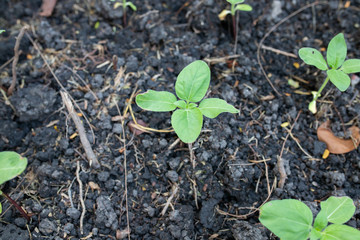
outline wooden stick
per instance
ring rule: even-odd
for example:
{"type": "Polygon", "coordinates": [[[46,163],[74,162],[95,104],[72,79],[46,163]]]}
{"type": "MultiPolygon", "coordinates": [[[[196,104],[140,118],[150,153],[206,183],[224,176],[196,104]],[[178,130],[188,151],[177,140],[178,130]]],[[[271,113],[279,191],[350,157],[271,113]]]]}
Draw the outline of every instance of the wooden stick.
{"type": "Polygon", "coordinates": [[[22,27],[16,41],[14,49],[14,58],[12,64],[12,82],[7,92],[8,97],[9,96],[12,95],[13,92],[15,87],[17,78],[16,73],[16,65],[17,65],[20,53],[19,50],[21,40],[23,37],[25,32],[28,28],[28,26],[23,26],[25,27],[22,27]]]}
{"type": "Polygon", "coordinates": [[[63,91],[60,91],[61,96],[64,103],[69,113],[75,124],[79,134],[80,138],[82,144],[89,162],[90,167],[94,167],[95,169],[100,168],[100,165],[95,155],[87,138],[86,135],[84,127],[79,117],[76,113],[74,109],[74,107],[67,93],[63,91]]]}

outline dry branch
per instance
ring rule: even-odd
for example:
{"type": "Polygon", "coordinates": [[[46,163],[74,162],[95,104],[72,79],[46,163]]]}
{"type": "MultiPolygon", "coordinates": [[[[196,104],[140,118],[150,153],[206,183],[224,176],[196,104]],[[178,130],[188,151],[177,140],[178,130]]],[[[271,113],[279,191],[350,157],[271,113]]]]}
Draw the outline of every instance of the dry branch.
{"type": "Polygon", "coordinates": [[[87,138],[86,135],[84,127],[79,117],[76,113],[74,109],[74,107],[70,99],[68,94],[66,92],[60,91],[61,96],[64,103],[69,113],[75,124],[79,134],[80,138],[82,144],[89,162],[90,167],[99,168],[100,168],[100,165],[95,155],[87,138]]]}

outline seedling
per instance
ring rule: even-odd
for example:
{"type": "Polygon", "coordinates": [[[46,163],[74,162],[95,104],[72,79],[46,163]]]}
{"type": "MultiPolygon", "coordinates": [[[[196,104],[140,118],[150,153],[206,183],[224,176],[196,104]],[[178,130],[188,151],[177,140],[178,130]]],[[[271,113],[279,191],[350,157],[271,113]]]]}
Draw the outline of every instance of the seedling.
{"type": "MultiPolygon", "coordinates": [[[[129,7],[134,11],[138,10],[137,9],[137,7],[131,2],[126,1],[128,0],[122,0],[122,3],[118,2],[114,4],[114,7],[115,9],[119,7],[120,6],[122,6],[123,10],[123,20],[124,28],[127,24],[126,11],[127,7],[129,7]]],[[[112,2],[117,1],[115,0],[111,0],[112,2]]]]}
{"type": "Polygon", "coordinates": [[[355,206],[352,200],[348,197],[331,197],[321,203],[321,209],[316,217],[313,226],[313,216],[310,208],[300,201],[292,199],[278,200],[271,201],[263,205],[260,209],[260,215],[259,219],[261,223],[281,239],[284,240],[305,240],[310,238],[310,240],[337,240],[335,239],[349,240],[360,239],[360,231],[347,225],[343,225],[355,214],[355,206]]]}
{"type": "MultiPolygon", "coordinates": [[[[0,152],[0,185],[4,183],[21,174],[25,169],[27,165],[27,159],[18,154],[14,152],[8,151],[3,151],[5,152],[0,152]]],[[[23,211],[21,207],[17,205],[15,201],[11,199],[8,195],[4,193],[0,190],[0,195],[4,196],[6,198],[20,211],[23,216],[29,220],[29,216],[23,211]]],[[[0,202],[0,214],[2,211],[2,206],[0,202]]]]}
{"type": "Polygon", "coordinates": [[[203,61],[197,60],[185,67],[178,76],[175,85],[176,94],[180,99],[179,101],[173,93],[165,91],[157,91],[149,90],[145,93],[136,96],[136,102],[139,107],[143,109],[158,112],[163,112],[172,111],[178,108],[172,115],[171,120],[172,127],[179,138],[186,143],[193,143],[199,136],[202,128],[203,120],[203,115],[209,118],[216,118],[221,112],[238,113],[239,111],[222,99],[214,98],[203,99],[209,87],[210,81],[210,70],[207,64],[203,61]],[[199,106],[195,103],[201,101],[199,106]]]}
{"type": "Polygon", "coordinates": [[[327,49],[326,61],[320,52],[314,48],[310,48],[306,47],[299,50],[299,56],[306,64],[314,66],[321,70],[326,71],[327,76],[324,82],[318,91],[313,92],[313,99],[309,105],[309,109],[314,115],[317,111],[316,105],[316,101],[321,95],[322,91],[328,82],[329,80],[343,93],[350,85],[351,80],[348,74],[360,72],[360,59],[351,59],[345,60],[347,53],[347,47],[344,36],[341,32],[333,38],[330,42],[327,49]]]}
{"type": "Polygon", "coordinates": [[[0,34],[3,34],[1,33],[5,32],[5,30],[1,30],[0,28],[0,34]]]}
{"type": "Polygon", "coordinates": [[[251,6],[247,4],[243,4],[244,0],[225,0],[231,4],[231,6],[230,10],[226,9],[223,10],[218,16],[221,21],[225,19],[228,14],[231,14],[232,18],[233,28],[234,39],[235,38],[236,40],[237,32],[236,15],[237,11],[252,11],[252,7],[251,6]]]}

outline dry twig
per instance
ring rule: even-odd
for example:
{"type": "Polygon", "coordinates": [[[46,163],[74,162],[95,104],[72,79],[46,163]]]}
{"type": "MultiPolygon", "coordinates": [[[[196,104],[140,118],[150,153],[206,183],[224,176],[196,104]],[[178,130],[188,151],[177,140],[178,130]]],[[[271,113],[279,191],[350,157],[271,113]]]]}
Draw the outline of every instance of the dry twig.
{"type": "Polygon", "coordinates": [[[68,94],[66,92],[60,91],[61,96],[64,103],[68,111],[70,116],[74,122],[79,134],[80,138],[82,144],[89,162],[90,167],[99,168],[100,168],[100,165],[94,153],[88,140],[86,136],[86,133],[83,125],[79,117],[76,113],[74,109],[74,107],[70,99],[68,94]]]}
{"type": "Polygon", "coordinates": [[[285,144],[287,140],[290,135],[292,130],[296,123],[302,111],[300,110],[297,115],[289,131],[288,132],[287,136],[286,136],[282,146],[280,154],[278,157],[277,165],[279,173],[280,173],[280,178],[278,183],[278,187],[282,189],[284,187],[285,181],[287,178],[287,176],[282,158],[282,156],[285,146],[285,144]]]}
{"type": "Polygon", "coordinates": [[[83,197],[83,185],[79,175],[80,167],[80,161],[77,161],[76,177],[79,185],[79,200],[81,204],[82,210],[81,216],[80,219],[80,231],[82,235],[83,233],[83,222],[86,212],[86,208],[83,197]]]}
{"type": "Polygon", "coordinates": [[[13,92],[15,88],[17,78],[16,73],[16,65],[17,65],[20,53],[19,50],[21,40],[23,37],[25,32],[28,28],[28,26],[23,26],[25,27],[22,27],[16,41],[14,49],[14,58],[12,64],[12,81],[7,93],[8,96],[12,95],[13,92]]]}
{"type": "Polygon", "coordinates": [[[175,182],[172,188],[172,192],[165,205],[161,213],[161,216],[163,216],[166,212],[172,200],[175,196],[177,193],[179,188],[177,184],[175,182]]]}

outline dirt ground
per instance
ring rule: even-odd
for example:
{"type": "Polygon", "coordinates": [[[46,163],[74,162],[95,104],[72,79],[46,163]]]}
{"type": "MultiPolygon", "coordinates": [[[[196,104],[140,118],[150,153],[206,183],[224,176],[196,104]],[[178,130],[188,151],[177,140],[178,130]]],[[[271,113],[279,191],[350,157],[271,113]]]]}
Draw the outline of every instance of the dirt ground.
{"type": "MultiPolygon", "coordinates": [[[[4,210],[0,217],[0,239],[91,239],[95,240],[106,239],[277,239],[259,223],[257,209],[269,199],[301,199],[316,211],[319,202],[331,196],[350,196],[360,210],[360,161],[359,149],[345,154],[332,154],[326,159],[321,158],[327,145],[317,139],[316,130],[321,123],[330,120],[333,132],[339,137],[347,137],[346,128],[359,125],[360,104],[359,76],[352,74],[352,84],[343,94],[333,84],[328,84],[318,102],[318,113],[314,116],[307,108],[312,99],[311,91],[317,90],[325,78],[325,74],[306,64],[296,55],[301,47],[314,47],[324,52],[331,38],[341,32],[345,34],[349,58],[360,58],[360,0],[319,2],[294,0],[279,1],[273,0],[245,1],[253,7],[253,12],[238,12],[238,37],[235,45],[230,16],[221,22],[217,15],[225,8],[230,8],[225,0],[132,0],[137,7],[136,13],[128,8],[125,28],[122,7],[114,9],[114,2],[106,0],[68,0],[58,1],[50,17],[39,16],[41,1],[0,0],[0,28],[6,30],[0,37],[0,86],[6,92],[13,78],[12,63],[15,42],[23,26],[28,25],[28,29],[21,40],[19,61],[16,66],[16,85],[14,93],[6,99],[2,93],[0,100],[0,151],[16,151],[29,159],[28,167],[22,175],[4,184],[1,188],[20,204],[31,217],[30,223],[5,199],[0,199],[4,210]],[[210,90],[207,96],[222,98],[240,110],[239,114],[224,113],[213,119],[204,118],[203,130],[193,147],[196,159],[195,170],[189,160],[188,146],[177,139],[175,132],[137,132],[130,126],[133,118],[153,129],[167,129],[171,127],[170,119],[171,113],[155,113],[142,110],[134,103],[134,96],[149,89],[174,92],[176,77],[183,68],[194,60],[203,60],[208,63],[211,70],[210,90]],[[72,98],[92,149],[101,166],[96,168],[90,166],[76,127],[59,93],[67,92],[72,98]],[[300,84],[296,89],[288,84],[290,78],[300,84]],[[285,122],[290,123],[286,128],[281,126],[285,122]]],[[[347,224],[360,229],[360,211],[347,224]]]]}

